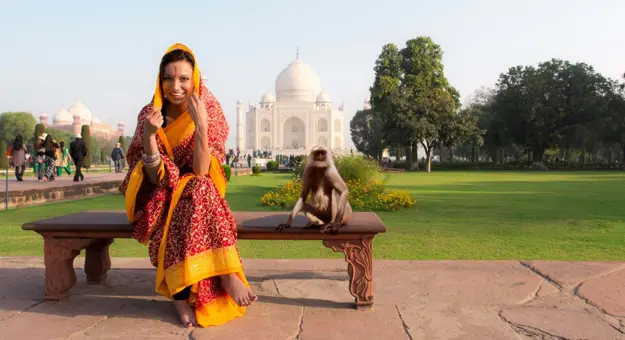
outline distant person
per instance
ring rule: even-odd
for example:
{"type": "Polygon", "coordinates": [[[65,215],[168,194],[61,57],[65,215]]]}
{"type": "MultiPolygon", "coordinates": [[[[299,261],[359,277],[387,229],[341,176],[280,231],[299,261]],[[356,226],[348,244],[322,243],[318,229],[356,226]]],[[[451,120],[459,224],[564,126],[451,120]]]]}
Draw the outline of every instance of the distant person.
{"type": "Polygon", "coordinates": [[[37,168],[37,175],[38,181],[42,181],[44,178],[43,174],[45,166],[45,148],[43,148],[43,143],[47,135],[48,134],[44,133],[38,137],[38,140],[35,145],[36,152],[35,157],[35,165],[37,168]]]}
{"type": "Polygon", "coordinates": [[[56,156],[55,154],[57,147],[58,149],[58,144],[53,140],[51,135],[47,135],[44,140],[43,145],[44,152],[45,158],[45,176],[44,174],[45,181],[55,181],[55,176],[54,172],[55,168],[55,160],[56,156]]]}
{"type": "Polygon", "coordinates": [[[117,143],[115,148],[112,150],[111,157],[115,165],[115,173],[121,173],[122,171],[125,157],[123,149],[121,147],[121,143],[117,143]]]}
{"type": "Polygon", "coordinates": [[[26,146],[23,141],[23,137],[18,134],[15,138],[13,142],[9,151],[12,162],[15,168],[15,176],[17,181],[23,181],[23,175],[25,170],[26,156],[26,146]]]}
{"type": "Polygon", "coordinates": [[[81,135],[77,134],[74,141],[70,143],[70,156],[74,161],[76,168],[76,170],[73,181],[76,182],[84,180],[84,176],[81,171],[84,164],[85,157],[87,156],[87,148],[81,135]]]}
{"type": "Polygon", "coordinates": [[[65,145],[64,141],[61,141],[57,150],[56,157],[57,155],[56,164],[56,171],[57,177],[60,177],[64,171],[69,175],[71,175],[71,169],[70,164],[71,161],[68,148],[65,145]]]}

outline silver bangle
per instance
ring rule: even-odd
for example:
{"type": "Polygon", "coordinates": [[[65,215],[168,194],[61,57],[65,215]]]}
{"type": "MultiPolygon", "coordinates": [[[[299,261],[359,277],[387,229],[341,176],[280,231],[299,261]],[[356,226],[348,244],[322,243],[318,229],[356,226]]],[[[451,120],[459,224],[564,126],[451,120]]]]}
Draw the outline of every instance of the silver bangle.
{"type": "Polygon", "coordinates": [[[160,153],[157,152],[156,154],[149,156],[145,154],[142,155],[142,159],[144,163],[145,166],[149,168],[153,168],[159,166],[161,162],[161,160],[160,153]]]}
{"type": "Polygon", "coordinates": [[[151,163],[156,162],[156,161],[161,159],[159,150],[158,152],[157,150],[156,153],[152,155],[149,155],[144,152],[142,155],[142,159],[144,162],[145,163],[151,163]]]}

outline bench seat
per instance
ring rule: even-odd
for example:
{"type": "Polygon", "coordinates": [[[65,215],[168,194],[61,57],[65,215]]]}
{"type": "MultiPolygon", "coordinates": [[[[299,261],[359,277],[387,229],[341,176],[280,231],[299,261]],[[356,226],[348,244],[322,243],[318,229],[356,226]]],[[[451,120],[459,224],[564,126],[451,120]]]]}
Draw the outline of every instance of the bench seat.
{"type": "MultiPolygon", "coordinates": [[[[115,238],[131,238],[133,227],[129,222],[124,211],[86,211],[23,224],[22,229],[40,234],[44,240],[45,286],[45,299],[50,300],[61,300],[66,298],[77,281],[73,262],[83,249],[86,253],[84,270],[89,284],[100,284],[106,280],[108,271],[111,267],[109,247],[115,238]]],[[[237,225],[238,239],[257,240],[321,240],[325,246],[335,251],[344,253],[350,279],[349,290],[355,300],[356,309],[369,309],[373,304],[372,239],[379,233],[386,233],[386,228],[378,216],[372,212],[355,212],[348,225],[343,226],[337,234],[320,233],[319,229],[303,228],[307,221],[304,216],[297,216],[291,228],[280,231],[276,230],[277,225],[287,220],[289,212],[233,212],[237,225]]]]}

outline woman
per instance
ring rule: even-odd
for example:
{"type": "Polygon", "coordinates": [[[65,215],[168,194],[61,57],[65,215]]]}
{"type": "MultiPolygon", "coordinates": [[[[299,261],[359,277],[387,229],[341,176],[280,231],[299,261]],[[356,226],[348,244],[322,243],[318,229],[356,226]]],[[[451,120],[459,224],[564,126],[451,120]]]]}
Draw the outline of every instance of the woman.
{"type": "Polygon", "coordinates": [[[57,147],[58,149],[58,144],[55,143],[50,135],[46,135],[43,145],[45,160],[45,181],[55,181],[54,169],[55,171],[55,152],[57,147]]]}
{"type": "Polygon", "coordinates": [[[245,308],[258,298],[251,292],[245,277],[237,246],[236,223],[224,197],[226,182],[222,164],[225,158],[225,143],[229,129],[220,104],[200,80],[200,73],[192,52],[182,44],[172,45],[161,60],[155,93],[151,104],[146,105],[139,115],[137,127],[126,157],[130,169],[120,188],[126,199],[126,212],[134,227],[133,237],[141,243],[148,244],[152,264],[157,267],[156,291],[166,297],[173,299],[182,323],[188,327],[198,325],[203,327],[220,325],[245,314],[245,308]]]}
{"type": "Polygon", "coordinates": [[[61,177],[63,170],[69,175],[71,175],[70,161],[69,152],[65,145],[64,141],[60,141],[59,147],[56,151],[56,173],[57,177],[61,177]]]}
{"type": "Polygon", "coordinates": [[[18,134],[15,138],[12,144],[11,149],[12,147],[11,155],[13,164],[15,168],[15,176],[18,181],[23,181],[23,175],[25,170],[26,156],[26,146],[23,141],[23,137],[18,134]]]}
{"type": "Polygon", "coordinates": [[[38,140],[36,144],[36,161],[37,175],[38,181],[45,180],[45,178],[43,175],[45,164],[45,149],[43,146],[47,135],[48,134],[44,133],[38,137],[38,140]]]}

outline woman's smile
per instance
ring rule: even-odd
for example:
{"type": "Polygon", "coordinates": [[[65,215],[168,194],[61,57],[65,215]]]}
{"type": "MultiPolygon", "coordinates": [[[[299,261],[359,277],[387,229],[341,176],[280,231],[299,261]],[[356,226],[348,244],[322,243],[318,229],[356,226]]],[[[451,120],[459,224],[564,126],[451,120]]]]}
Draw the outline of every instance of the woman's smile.
{"type": "Polygon", "coordinates": [[[171,92],[169,93],[169,97],[173,99],[183,99],[185,97],[186,93],[187,92],[181,91],[183,92],[171,92]]]}

